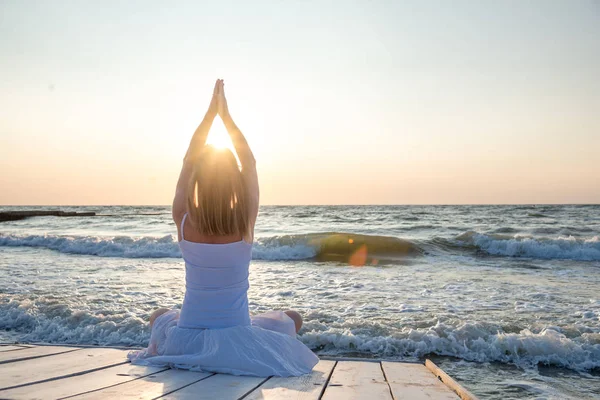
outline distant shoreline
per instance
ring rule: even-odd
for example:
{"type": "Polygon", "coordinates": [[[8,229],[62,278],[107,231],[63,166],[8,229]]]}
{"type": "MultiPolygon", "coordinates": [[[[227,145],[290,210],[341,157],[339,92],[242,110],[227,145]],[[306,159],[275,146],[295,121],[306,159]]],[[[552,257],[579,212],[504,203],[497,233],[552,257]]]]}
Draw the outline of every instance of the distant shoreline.
{"type": "Polygon", "coordinates": [[[57,210],[27,210],[25,211],[10,211],[0,212],[0,222],[13,221],[22,220],[30,217],[43,216],[73,217],[85,217],[94,216],[97,214],[94,212],[69,212],[57,210]]]}

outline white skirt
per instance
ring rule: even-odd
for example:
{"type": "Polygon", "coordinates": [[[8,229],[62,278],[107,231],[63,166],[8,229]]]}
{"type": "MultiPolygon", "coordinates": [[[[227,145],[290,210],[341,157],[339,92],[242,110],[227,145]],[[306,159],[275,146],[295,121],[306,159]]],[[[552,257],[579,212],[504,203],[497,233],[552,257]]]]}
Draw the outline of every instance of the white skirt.
{"type": "Polygon", "coordinates": [[[190,370],[264,377],[273,376],[298,376],[309,373],[319,360],[312,351],[296,338],[294,321],[284,312],[274,311],[251,317],[252,326],[237,326],[220,329],[191,329],[178,327],[179,311],[174,309],[159,316],[154,322],[149,345],[146,349],[130,352],[128,357],[134,365],[168,366],[190,370]]]}

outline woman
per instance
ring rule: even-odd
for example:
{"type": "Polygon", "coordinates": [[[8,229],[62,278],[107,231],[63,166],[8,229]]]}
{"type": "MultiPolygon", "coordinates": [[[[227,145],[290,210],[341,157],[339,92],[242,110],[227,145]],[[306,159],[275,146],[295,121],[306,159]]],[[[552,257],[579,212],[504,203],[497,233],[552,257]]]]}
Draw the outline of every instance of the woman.
{"type": "Polygon", "coordinates": [[[310,372],[319,359],[295,337],[303,321],[296,311],[276,311],[250,317],[248,309],[248,271],[251,258],[254,227],[258,212],[259,196],[258,180],[254,157],[243,135],[231,118],[225,98],[223,80],[217,80],[208,111],[192,138],[177,185],[173,206],[173,218],[178,228],[179,244],[186,268],[186,292],[181,310],[158,309],[150,316],[151,336],[148,348],[128,355],[133,363],[147,365],[171,365],[183,368],[239,375],[266,376],[297,376],[310,372]],[[232,151],[205,145],[213,120],[219,114],[229,134],[241,164],[241,172],[232,151]]]}

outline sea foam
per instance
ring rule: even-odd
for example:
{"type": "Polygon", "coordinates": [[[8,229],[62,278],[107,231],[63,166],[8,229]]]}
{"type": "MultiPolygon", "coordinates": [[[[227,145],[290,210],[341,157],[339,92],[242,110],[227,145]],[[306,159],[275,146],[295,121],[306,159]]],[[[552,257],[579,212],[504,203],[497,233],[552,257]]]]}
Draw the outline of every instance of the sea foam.
{"type": "Polygon", "coordinates": [[[583,239],[570,236],[567,237],[561,236],[555,239],[547,239],[526,237],[518,235],[512,236],[488,235],[471,231],[457,237],[457,241],[468,245],[472,245],[485,252],[492,255],[515,257],[522,257],[546,259],[566,259],[582,261],[600,261],[600,240],[598,236],[590,238],[583,239]]]}
{"type": "MultiPolygon", "coordinates": [[[[45,248],[63,253],[104,257],[141,258],[181,258],[181,253],[177,243],[171,234],[160,238],[152,237],[144,237],[136,238],[123,236],[113,237],[73,236],[39,235],[24,236],[5,234],[0,234],[0,246],[45,248]]],[[[259,240],[254,243],[253,250],[253,258],[259,260],[297,260],[313,258],[317,253],[318,247],[312,246],[302,242],[294,244],[284,244],[276,240],[259,240]]]]}
{"type": "MultiPolygon", "coordinates": [[[[346,260],[359,249],[364,248],[365,257],[383,256],[391,258],[416,255],[420,254],[420,249],[411,242],[393,237],[332,232],[334,233],[315,233],[258,238],[253,245],[253,258],[259,260],[300,260],[316,258],[322,261],[337,260],[346,260]]],[[[173,237],[169,235],[160,238],[152,237],[129,237],[123,236],[111,237],[38,235],[21,236],[10,234],[0,234],[0,246],[20,246],[44,248],[70,254],[90,255],[104,257],[147,258],[182,257],[179,248],[173,237]]]]}
{"type": "Polygon", "coordinates": [[[575,370],[590,370],[600,367],[600,345],[597,339],[591,339],[583,336],[576,339],[567,337],[556,328],[549,327],[536,333],[526,329],[516,333],[507,333],[491,330],[485,324],[466,322],[456,326],[440,323],[429,328],[421,329],[408,329],[388,336],[378,335],[354,335],[350,330],[331,329],[324,331],[314,330],[303,334],[300,339],[311,348],[317,349],[324,354],[340,354],[352,352],[387,358],[422,358],[430,354],[455,357],[469,361],[482,362],[499,362],[512,364],[524,367],[533,367],[539,364],[558,366],[575,370]]]}
{"type": "MultiPolygon", "coordinates": [[[[384,259],[394,259],[418,256],[423,252],[416,244],[409,241],[393,237],[344,233],[311,233],[309,234],[291,235],[257,238],[253,246],[253,258],[257,260],[306,260],[315,258],[324,261],[332,260],[336,261],[345,260],[364,245],[369,257],[380,257],[384,259]]],[[[160,237],[136,237],[122,236],[110,237],[43,235],[17,235],[0,233],[0,246],[45,248],[63,253],[104,257],[141,258],[180,258],[181,254],[177,243],[172,235],[160,237]]],[[[516,235],[485,234],[469,231],[457,237],[450,248],[457,246],[474,246],[479,250],[491,255],[548,259],[568,259],[582,261],[600,261],[600,240],[598,236],[586,239],[575,238],[571,236],[552,239],[533,238],[516,235]]],[[[424,242],[425,248],[429,244],[437,244],[436,239],[424,242]]]]}
{"type": "MultiPolygon", "coordinates": [[[[498,326],[479,322],[463,322],[456,325],[438,322],[433,326],[415,329],[406,328],[392,333],[380,326],[365,327],[361,321],[349,320],[340,327],[331,327],[321,321],[308,318],[299,337],[307,346],[323,355],[359,354],[368,357],[381,357],[395,359],[422,358],[431,354],[456,357],[467,361],[508,363],[524,367],[534,367],[539,364],[557,366],[580,371],[592,370],[600,367],[600,335],[587,333],[572,338],[563,334],[560,327],[547,327],[537,332],[524,329],[517,333],[504,333],[498,326]]],[[[99,314],[88,311],[71,309],[67,306],[43,301],[34,302],[13,300],[0,304],[0,330],[19,332],[20,341],[32,342],[133,346],[140,347],[147,345],[150,334],[146,321],[127,312],[99,314]]]]}
{"type": "Polygon", "coordinates": [[[178,247],[171,234],[161,238],[149,237],[134,238],[125,236],[120,236],[108,238],[89,236],[71,236],[37,235],[21,236],[0,234],[0,246],[17,246],[44,248],[68,254],[90,255],[104,257],[145,258],[182,257],[178,247]]]}

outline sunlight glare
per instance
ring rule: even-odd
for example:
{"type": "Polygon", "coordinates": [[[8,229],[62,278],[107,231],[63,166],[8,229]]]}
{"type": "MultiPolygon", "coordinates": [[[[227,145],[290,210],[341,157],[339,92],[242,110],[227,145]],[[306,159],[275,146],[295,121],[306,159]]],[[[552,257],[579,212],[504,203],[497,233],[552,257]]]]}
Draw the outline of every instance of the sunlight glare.
{"type": "Polygon", "coordinates": [[[212,145],[218,148],[227,148],[234,152],[233,145],[224,125],[221,119],[218,116],[214,121],[206,141],[207,145],[212,145]]]}

